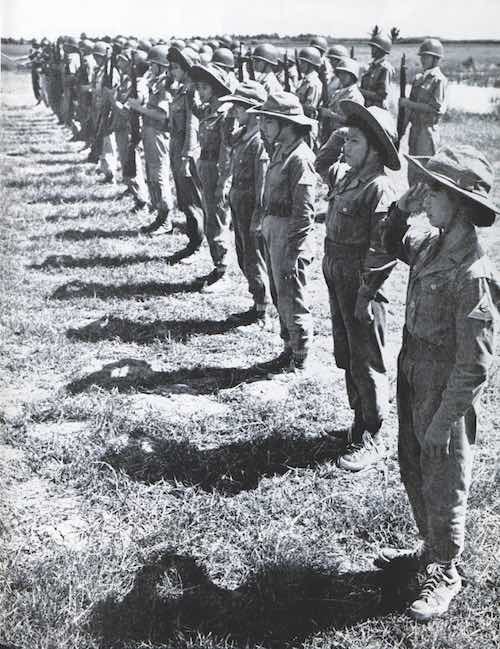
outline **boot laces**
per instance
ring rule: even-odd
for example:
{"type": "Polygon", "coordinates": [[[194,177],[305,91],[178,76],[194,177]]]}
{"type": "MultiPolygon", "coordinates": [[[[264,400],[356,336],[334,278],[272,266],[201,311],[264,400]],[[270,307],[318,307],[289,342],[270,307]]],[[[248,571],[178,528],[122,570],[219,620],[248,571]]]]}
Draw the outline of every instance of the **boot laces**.
{"type": "Polygon", "coordinates": [[[439,564],[433,564],[427,567],[427,571],[428,575],[424,584],[421,591],[419,599],[427,601],[432,597],[439,585],[443,582],[445,577],[444,572],[442,568],[439,564]]]}

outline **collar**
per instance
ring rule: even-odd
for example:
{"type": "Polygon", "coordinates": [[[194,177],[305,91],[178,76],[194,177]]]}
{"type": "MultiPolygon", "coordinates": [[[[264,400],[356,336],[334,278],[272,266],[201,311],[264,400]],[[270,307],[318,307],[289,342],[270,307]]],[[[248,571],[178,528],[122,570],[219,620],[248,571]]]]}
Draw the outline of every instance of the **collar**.
{"type": "Polygon", "coordinates": [[[272,157],[273,162],[282,162],[286,160],[290,155],[302,142],[302,138],[299,137],[285,148],[281,144],[275,148],[272,157]]]}
{"type": "Polygon", "coordinates": [[[384,55],[378,58],[374,59],[370,62],[370,67],[376,67],[380,65],[385,62],[386,58],[386,57],[385,53],[384,55]]]}
{"type": "Polygon", "coordinates": [[[255,125],[253,129],[249,130],[248,130],[246,126],[243,129],[241,136],[242,141],[246,142],[253,138],[254,136],[258,134],[260,130],[258,125],[255,125]]]}
{"type": "Polygon", "coordinates": [[[423,77],[424,79],[428,77],[429,76],[436,76],[437,72],[440,70],[438,65],[424,71],[423,73],[423,77]]]}
{"type": "Polygon", "coordinates": [[[364,166],[361,170],[355,171],[349,168],[342,180],[344,181],[343,186],[344,187],[354,188],[384,173],[384,165],[380,162],[372,162],[372,163],[364,166]]]}
{"type": "Polygon", "coordinates": [[[318,75],[317,71],[313,69],[306,74],[304,75],[304,79],[310,80],[314,80],[318,75]]]}

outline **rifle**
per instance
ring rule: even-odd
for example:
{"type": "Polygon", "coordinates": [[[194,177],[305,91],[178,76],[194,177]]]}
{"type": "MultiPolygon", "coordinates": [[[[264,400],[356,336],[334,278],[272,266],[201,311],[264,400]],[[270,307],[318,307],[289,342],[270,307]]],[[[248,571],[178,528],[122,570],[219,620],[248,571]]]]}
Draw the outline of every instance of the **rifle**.
{"type": "Polygon", "coordinates": [[[242,43],[240,42],[239,46],[238,65],[238,79],[241,84],[244,80],[243,59],[242,43]]]}
{"type": "MultiPolygon", "coordinates": [[[[405,52],[402,55],[400,69],[400,97],[405,99],[406,95],[407,76],[406,57],[405,52]]],[[[400,105],[398,110],[397,125],[397,148],[399,151],[400,142],[404,135],[406,118],[405,120],[405,109],[400,105]]]]}
{"type": "Polygon", "coordinates": [[[321,102],[322,106],[327,107],[329,102],[329,95],[327,74],[326,70],[326,66],[323,62],[319,68],[318,73],[322,86],[321,102]]]}
{"type": "Polygon", "coordinates": [[[287,92],[291,92],[290,77],[288,55],[287,51],[285,51],[284,56],[284,90],[287,92]]]}
{"type": "Polygon", "coordinates": [[[247,53],[247,64],[248,72],[250,80],[255,81],[255,72],[251,49],[249,49],[247,53]]]}
{"type": "Polygon", "coordinates": [[[297,70],[298,79],[301,80],[303,76],[299,65],[298,51],[296,48],[294,53],[295,63],[297,70]]]}
{"type": "MultiPolygon", "coordinates": [[[[104,139],[110,121],[111,107],[109,101],[103,99],[97,122],[95,138],[89,156],[89,161],[97,162],[101,156],[104,139]]],[[[103,87],[111,89],[113,81],[113,72],[115,68],[117,51],[116,47],[114,46],[110,57],[107,57],[104,66],[103,87]]]]}
{"type": "MultiPolygon", "coordinates": [[[[135,111],[130,111],[130,137],[128,145],[127,158],[125,163],[125,167],[123,171],[124,175],[129,178],[134,178],[137,172],[136,161],[136,149],[141,139],[140,126],[140,119],[139,114],[135,111]]],[[[131,69],[130,77],[131,79],[131,84],[130,97],[134,99],[138,99],[137,76],[137,70],[135,58],[135,52],[132,52],[131,69]]]]}
{"type": "Polygon", "coordinates": [[[351,59],[355,59],[355,48],[353,44],[350,49],[350,57],[351,59]]]}

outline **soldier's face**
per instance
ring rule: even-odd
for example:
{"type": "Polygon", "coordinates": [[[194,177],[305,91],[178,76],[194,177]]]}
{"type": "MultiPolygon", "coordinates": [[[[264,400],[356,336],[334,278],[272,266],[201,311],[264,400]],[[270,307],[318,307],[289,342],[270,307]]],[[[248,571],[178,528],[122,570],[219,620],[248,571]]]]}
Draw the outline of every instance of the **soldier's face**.
{"type": "Polygon", "coordinates": [[[338,78],[342,87],[344,88],[349,86],[356,82],[355,78],[350,74],[350,73],[342,71],[336,72],[336,74],[338,78]]]}
{"type": "Polygon", "coordinates": [[[427,213],[428,218],[432,226],[442,229],[448,229],[455,217],[459,202],[457,198],[438,183],[428,183],[428,192],[424,202],[424,207],[427,213]]]}
{"type": "Polygon", "coordinates": [[[266,65],[264,61],[255,58],[254,62],[254,66],[255,72],[260,73],[266,72],[265,71],[266,65]]]}
{"type": "Polygon", "coordinates": [[[435,61],[434,63],[435,58],[431,55],[427,54],[421,54],[420,57],[422,68],[425,70],[430,69],[435,66],[435,61]]]}
{"type": "Polygon", "coordinates": [[[344,160],[352,169],[360,169],[365,164],[369,150],[368,140],[360,129],[355,127],[349,127],[344,144],[344,160]]]}
{"type": "Polygon", "coordinates": [[[178,82],[182,82],[184,79],[185,73],[182,67],[177,63],[171,63],[170,68],[173,78],[178,82]]]}
{"type": "Polygon", "coordinates": [[[242,105],[236,104],[234,106],[234,114],[239,124],[243,125],[247,124],[250,117],[250,116],[246,111],[246,107],[242,105]]]}
{"type": "Polygon", "coordinates": [[[197,85],[201,101],[206,102],[210,101],[214,95],[213,89],[210,84],[204,81],[200,81],[197,85]]]}
{"type": "Polygon", "coordinates": [[[259,123],[261,132],[266,141],[270,144],[273,144],[277,139],[281,131],[280,126],[279,120],[271,117],[261,116],[259,123]]]}

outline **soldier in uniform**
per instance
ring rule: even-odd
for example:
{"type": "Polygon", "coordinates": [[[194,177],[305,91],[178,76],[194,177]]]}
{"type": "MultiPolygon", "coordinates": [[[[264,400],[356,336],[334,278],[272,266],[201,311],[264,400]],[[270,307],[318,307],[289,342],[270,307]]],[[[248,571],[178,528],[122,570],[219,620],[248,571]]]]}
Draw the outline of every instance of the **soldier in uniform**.
{"type": "Polygon", "coordinates": [[[260,365],[262,371],[271,372],[284,370],[293,371],[305,369],[312,338],[312,318],[308,303],[307,281],[308,269],[313,256],[313,233],[317,178],[314,169],[314,155],[305,140],[314,121],[306,116],[296,95],[284,92],[270,96],[260,108],[250,108],[248,112],[260,116],[260,123],[263,136],[274,149],[265,180],[262,231],[264,240],[266,261],[272,298],[279,315],[284,349],[278,357],[260,365]]]}
{"type": "Polygon", "coordinates": [[[239,83],[234,71],[235,61],[233,52],[228,48],[219,48],[214,51],[210,62],[215,66],[220,68],[226,75],[231,91],[233,91],[239,83]]]}
{"type": "Polygon", "coordinates": [[[198,136],[199,124],[198,118],[192,112],[192,107],[196,90],[194,83],[191,77],[191,69],[198,59],[196,52],[188,48],[181,51],[176,48],[170,48],[168,56],[172,76],[177,84],[177,88],[172,91],[172,99],[170,109],[170,130],[171,142],[170,153],[171,165],[176,191],[178,209],[186,215],[186,232],[189,240],[186,250],[186,254],[193,253],[200,248],[204,236],[204,215],[200,180],[197,168],[200,151],[198,136]]]}
{"type": "Polygon", "coordinates": [[[362,470],[383,457],[386,451],[380,433],[382,424],[388,408],[388,382],[385,360],[385,321],[387,300],[382,291],[383,284],[396,263],[395,256],[387,254],[381,243],[381,225],[395,196],[392,180],[385,174],[384,165],[397,171],[401,165],[394,143],[397,137],[395,123],[389,112],[374,106],[367,109],[358,103],[346,99],[339,105],[347,118],[348,132],[344,146],[344,158],[349,170],[336,165],[331,169],[329,203],[326,221],[325,255],[323,261],[323,271],[329,294],[336,365],[345,371],[346,388],[350,406],[354,413],[354,420],[348,434],[348,448],[338,461],[339,467],[352,471],[362,470]]]}
{"type": "Polygon", "coordinates": [[[36,39],[33,39],[31,45],[31,49],[28,57],[30,62],[32,88],[34,96],[38,105],[42,102],[40,73],[41,71],[41,49],[40,45],[36,39]]]}
{"type": "Polygon", "coordinates": [[[232,148],[232,179],[229,197],[238,263],[248,283],[248,287],[253,299],[253,306],[249,311],[232,315],[233,319],[243,322],[265,321],[267,309],[270,302],[268,281],[261,234],[262,209],[264,181],[269,159],[263,143],[256,116],[247,112],[248,108],[261,105],[267,97],[265,89],[258,82],[250,80],[239,85],[233,94],[221,97],[221,102],[230,102],[233,106],[226,124],[233,127],[226,139],[232,148]],[[236,129],[230,118],[235,118],[236,129]]]}
{"type": "MultiPolygon", "coordinates": [[[[438,123],[446,111],[446,94],[447,80],[439,67],[439,62],[443,55],[443,47],[440,41],[436,39],[427,39],[420,45],[419,55],[424,73],[418,74],[412,86],[409,98],[400,98],[399,105],[405,110],[406,123],[411,123],[409,138],[409,154],[413,156],[431,156],[435,154],[439,145],[438,123]]],[[[411,186],[416,180],[414,169],[411,164],[408,169],[408,179],[411,186]]]]}
{"type": "Polygon", "coordinates": [[[201,183],[205,217],[204,228],[214,266],[207,280],[207,284],[214,284],[226,274],[227,262],[229,219],[228,196],[230,176],[230,150],[225,140],[225,112],[221,111],[220,96],[231,94],[226,75],[218,67],[194,65],[191,69],[191,76],[197,83],[201,105],[193,104],[192,109],[200,121],[199,128],[200,156],[198,162],[198,170],[201,183]]]}
{"type": "Polygon", "coordinates": [[[387,109],[389,108],[389,101],[392,82],[394,78],[394,69],[390,62],[386,58],[392,48],[392,40],[390,36],[376,30],[375,29],[368,44],[371,48],[372,60],[366,72],[362,75],[360,84],[362,93],[365,99],[365,107],[376,106],[387,109]]]}
{"type": "Polygon", "coordinates": [[[87,38],[80,42],[79,47],[81,54],[80,59],[80,68],[78,78],[78,117],[80,124],[81,130],[80,134],[87,147],[90,147],[94,136],[92,121],[92,102],[91,81],[93,77],[96,64],[93,54],[93,42],[87,38]]]}
{"type": "Polygon", "coordinates": [[[152,223],[141,228],[141,232],[150,233],[163,226],[166,232],[171,232],[173,228],[170,215],[173,205],[173,197],[170,180],[170,140],[169,133],[170,95],[166,86],[166,69],[169,65],[168,55],[169,49],[167,45],[157,45],[151,49],[148,55],[151,75],[148,84],[149,91],[147,99],[129,99],[127,105],[142,115],[143,123],[143,140],[146,174],[146,180],[149,192],[151,208],[157,215],[152,223]]]}
{"type": "Polygon", "coordinates": [[[341,101],[350,100],[364,105],[364,99],[357,84],[359,77],[359,63],[352,59],[346,58],[339,61],[336,65],[334,73],[340,85],[329,97],[328,106],[319,108],[319,112],[322,122],[322,133],[326,141],[318,153],[316,161],[316,170],[323,176],[323,171],[327,173],[330,166],[336,162],[340,155],[344,141],[346,117],[341,109],[341,101]]]}
{"type": "Polygon", "coordinates": [[[279,50],[273,45],[268,43],[259,44],[253,51],[252,56],[257,81],[262,84],[267,93],[270,94],[283,91],[283,89],[276,75],[279,64],[279,50]]]}
{"type": "Polygon", "coordinates": [[[408,159],[425,183],[412,186],[391,209],[384,232],[385,245],[410,266],[403,343],[398,362],[399,461],[401,476],[423,544],[414,550],[382,549],[375,562],[377,566],[402,572],[426,570],[426,579],[417,598],[410,606],[409,613],[418,621],[427,621],[445,613],[454,597],[461,590],[461,579],[456,567],[463,550],[467,501],[472,472],[473,449],[476,438],[478,402],[492,365],[494,349],[494,322],[500,303],[500,286],[492,264],[479,243],[476,228],[491,226],[500,210],[493,203],[490,196],[494,173],[492,166],[482,153],[469,145],[441,149],[423,165],[415,158],[408,159]],[[431,227],[408,226],[407,219],[411,212],[419,211],[424,198],[431,227]]]}

